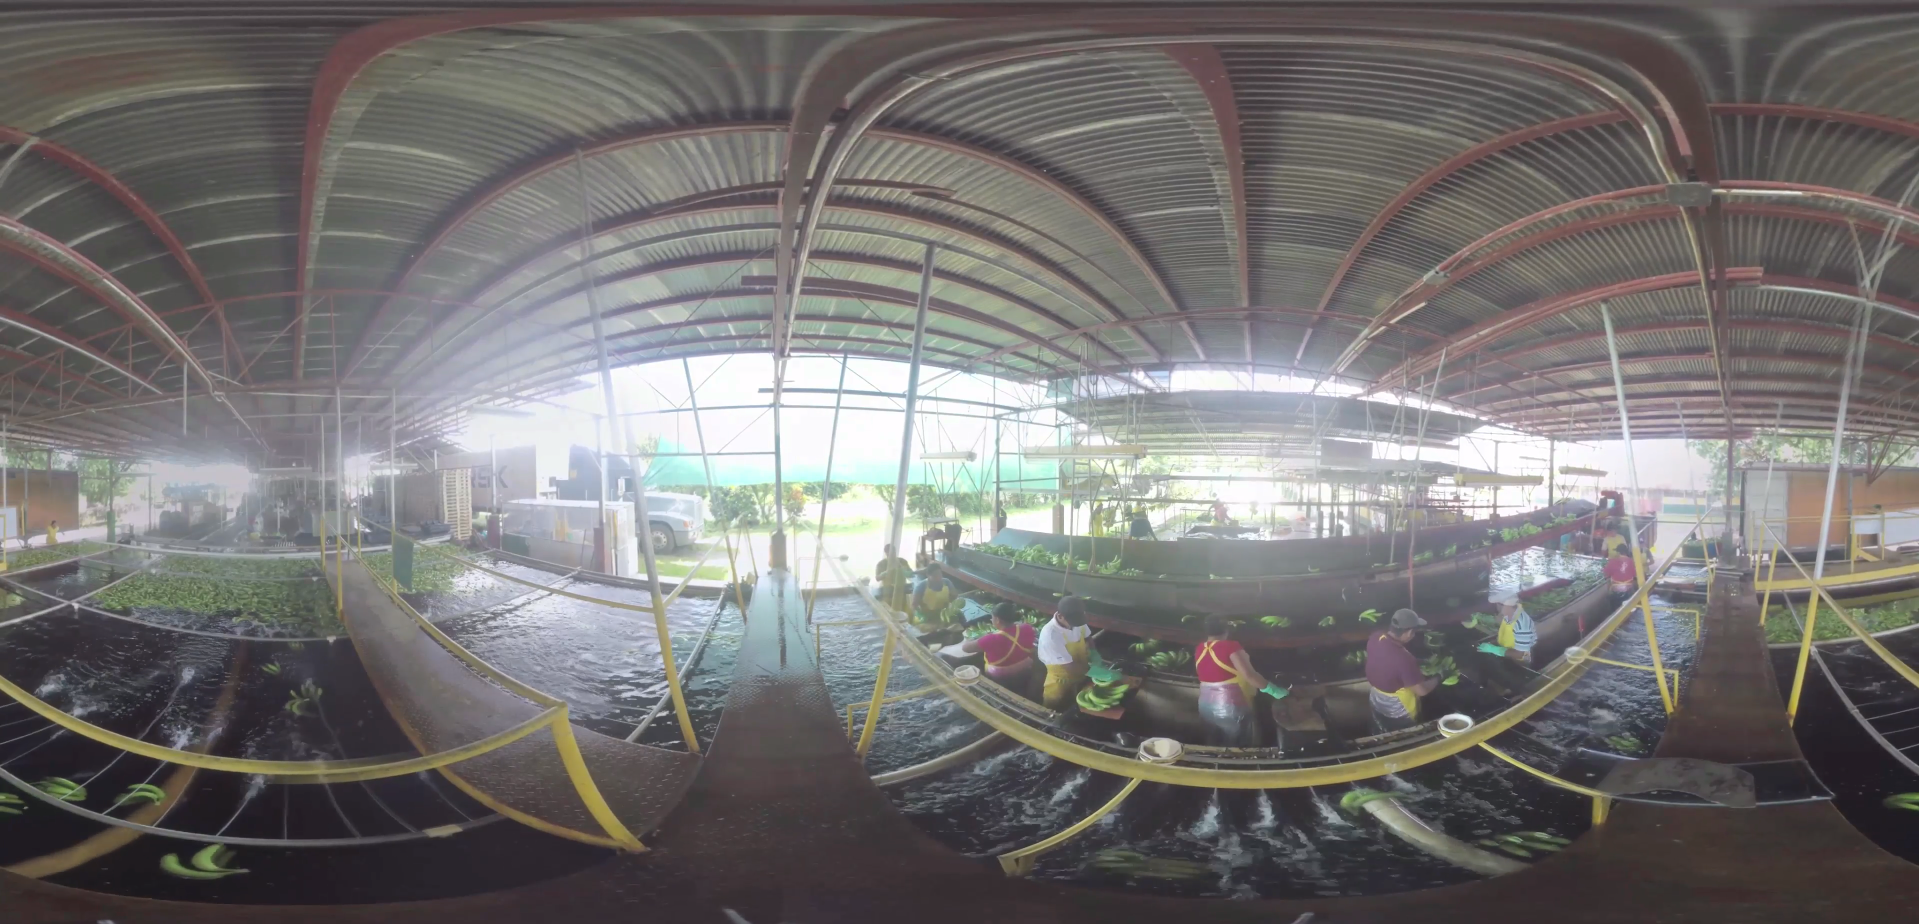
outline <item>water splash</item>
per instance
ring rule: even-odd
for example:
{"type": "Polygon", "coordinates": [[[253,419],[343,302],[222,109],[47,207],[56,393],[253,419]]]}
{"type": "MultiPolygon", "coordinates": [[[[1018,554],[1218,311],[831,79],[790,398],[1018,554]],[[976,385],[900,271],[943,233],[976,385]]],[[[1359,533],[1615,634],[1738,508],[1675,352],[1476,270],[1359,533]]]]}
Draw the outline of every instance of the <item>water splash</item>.
{"type": "Polygon", "coordinates": [[[1092,771],[1088,769],[1083,769],[1069,778],[1048,800],[1049,805],[1059,806],[1074,799],[1091,777],[1092,771]]]}
{"type": "Polygon", "coordinates": [[[1221,805],[1218,790],[1213,790],[1210,798],[1201,816],[1188,832],[1191,837],[1201,840],[1210,840],[1218,836],[1220,832],[1221,805]]]}

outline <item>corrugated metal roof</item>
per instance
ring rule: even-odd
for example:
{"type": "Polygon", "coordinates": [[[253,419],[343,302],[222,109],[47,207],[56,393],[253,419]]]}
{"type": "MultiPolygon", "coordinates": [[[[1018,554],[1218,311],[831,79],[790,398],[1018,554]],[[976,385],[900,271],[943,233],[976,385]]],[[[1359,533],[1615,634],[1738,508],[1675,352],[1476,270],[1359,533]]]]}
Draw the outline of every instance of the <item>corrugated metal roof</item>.
{"type": "MultiPolygon", "coordinates": [[[[1704,17],[1680,10],[1584,12],[1588,26],[1636,29],[1622,56],[1574,55],[1638,97],[1648,96],[1647,55],[1673,53],[1696,73],[1661,89],[1726,187],[1698,217],[1708,258],[1731,274],[1710,330],[1692,236],[1664,193],[1663,155],[1613,101],[1571,79],[1451,28],[1452,48],[1353,43],[1280,25],[1288,10],[1135,10],[1127,22],[992,39],[984,9],[937,28],[909,15],[715,15],[500,22],[441,31],[375,51],[355,72],[325,63],[357,25],[454,4],[353,6],[177,7],[165,17],[107,8],[0,17],[0,165],[0,213],[92,263],[176,334],[259,431],[302,438],[302,412],[326,401],[254,394],[330,390],[336,362],[352,388],[406,392],[410,426],[429,430],[475,396],[549,385],[591,365],[579,249],[580,185],[569,154],[584,148],[594,259],[620,361],[770,348],[782,187],[803,101],[857,112],[897,74],[927,74],[985,50],[1071,37],[1078,45],[933,78],[889,107],[849,152],[819,220],[793,327],[795,349],[902,356],[922,246],[939,244],[931,357],[1026,375],[1202,362],[1415,386],[1447,358],[1440,395],[1523,427],[1589,436],[1612,399],[1599,304],[1619,327],[1623,369],[1646,436],[1760,425],[1769,407],[1795,426],[1832,414],[1859,277],[1855,240],[1876,247],[1889,206],[1833,200],[1821,188],[1896,202],[1919,174],[1919,17],[1903,12],[1704,17]],[[1235,38],[1202,50],[1167,46],[1207,28],[1235,38]]],[[[194,385],[204,431],[180,441],[175,410],[126,375],[177,388],[180,362],[90,284],[13,248],[1,251],[0,360],[16,373],[0,393],[21,433],[180,455],[247,452],[243,428],[194,385]]],[[[1906,228],[1907,248],[1888,262],[1860,389],[1866,427],[1905,427],[1919,303],[1919,231],[1906,228]]],[[[1346,25],[1353,34],[1425,12],[1375,11],[1346,25]]]]}

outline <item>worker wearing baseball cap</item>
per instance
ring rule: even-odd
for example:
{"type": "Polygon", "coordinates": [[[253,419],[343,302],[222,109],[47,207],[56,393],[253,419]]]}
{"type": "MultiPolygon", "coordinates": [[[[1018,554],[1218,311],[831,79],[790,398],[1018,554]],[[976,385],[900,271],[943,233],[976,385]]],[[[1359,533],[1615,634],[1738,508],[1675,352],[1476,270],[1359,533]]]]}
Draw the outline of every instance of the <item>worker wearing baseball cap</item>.
{"type": "Polygon", "coordinates": [[[1532,650],[1536,642],[1536,630],[1534,620],[1522,607],[1517,589],[1505,588],[1494,591],[1488,599],[1497,609],[1499,619],[1494,642],[1480,644],[1479,650],[1489,654],[1523,662],[1530,662],[1532,650]]]}
{"type": "Polygon", "coordinates": [[[1417,724],[1420,711],[1420,698],[1432,692],[1442,678],[1425,676],[1417,659],[1407,647],[1415,632],[1428,623],[1411,609],[1403,608],[1395,612],[1387,628],[1375,633],[1367,645],[1365,666],[1375,727],[1380,733],[1412,727],[1417,724]]]}

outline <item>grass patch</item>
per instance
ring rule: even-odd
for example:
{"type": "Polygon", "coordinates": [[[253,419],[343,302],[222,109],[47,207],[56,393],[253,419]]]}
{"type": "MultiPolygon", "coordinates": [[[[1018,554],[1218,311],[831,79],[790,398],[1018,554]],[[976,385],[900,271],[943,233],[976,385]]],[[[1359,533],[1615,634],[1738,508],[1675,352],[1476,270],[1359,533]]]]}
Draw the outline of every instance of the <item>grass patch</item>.
{"type": "MultiPolygon", "coordinates": [[[[658,573],[663,577],[685,577],[688,573],[691,562],[679,562],[660,560],[657,563],[658,573]]],[[[708,564],[700,567],[695,575],[699,579],[723,581],[730,580],[730,573],[727,566],[708,564]]]]}
{"type": "MultiPolygon", "coordinates": [[[[1919,620],[1919,596],[1875,605],[1848,609],[1847,613],[1870,632],[1875,633],[1910,625],[1919,620]]],[[[1801,630],[1783,601],[1775,601],[1768,614],[1766,632],[1768,643],[1798,643],[1801,639],[1801,630]]],[[[1814,637],[1818,641],[1835,640],[1854,637],[1852,631],[1841,621],[1828,613],[1816,621],[1814,637]]],[[[1799,604],[1798,609],[1803,613],[1804,606],[1799,604]]]]}

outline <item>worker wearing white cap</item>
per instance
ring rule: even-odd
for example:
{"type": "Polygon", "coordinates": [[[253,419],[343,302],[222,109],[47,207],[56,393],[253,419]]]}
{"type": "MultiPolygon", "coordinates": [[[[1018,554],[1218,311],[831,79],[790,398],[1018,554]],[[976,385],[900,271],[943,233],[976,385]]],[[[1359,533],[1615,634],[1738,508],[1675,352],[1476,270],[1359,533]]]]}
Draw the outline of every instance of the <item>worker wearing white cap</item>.
{"type": "Polygon", "coordinates": [[[1531,652],[1536,642],[1536,631],[1534,621],[1521,605],[1517,589],[1496,589],[1489,597],[1490,602],[1496,606],[1499,618],[1495,640],[1479,646],[1480,651],[1524,662],[1531,661],[1531,652]]]}

